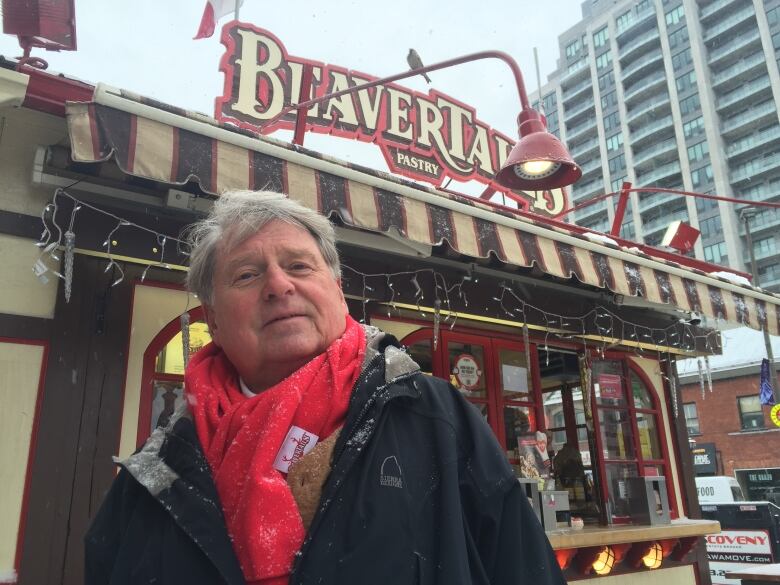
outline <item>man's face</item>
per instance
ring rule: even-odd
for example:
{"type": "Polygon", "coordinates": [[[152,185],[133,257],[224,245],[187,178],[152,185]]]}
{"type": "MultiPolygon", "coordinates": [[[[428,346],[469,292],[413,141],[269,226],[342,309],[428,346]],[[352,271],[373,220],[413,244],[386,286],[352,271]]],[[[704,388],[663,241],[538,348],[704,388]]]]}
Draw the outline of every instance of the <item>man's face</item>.
{"type": "Polygon", "coordinates": [[[258,392],[278,382],[321,353],[344,332],[347,309],[339,281],[334,278],[312,236],[304,229],[279,221],[273,221],[229,252],[218,250],[214,278],[212,305],[204,307],[214,343],[220,346],[250,389],[258,392]]]}

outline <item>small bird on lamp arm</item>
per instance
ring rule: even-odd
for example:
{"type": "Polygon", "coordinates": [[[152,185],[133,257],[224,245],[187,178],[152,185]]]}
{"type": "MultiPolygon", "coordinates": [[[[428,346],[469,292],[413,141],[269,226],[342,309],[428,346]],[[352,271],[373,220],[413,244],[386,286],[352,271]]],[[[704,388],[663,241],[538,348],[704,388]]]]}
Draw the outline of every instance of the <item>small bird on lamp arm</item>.
{"type": "MultiPolygon", "coordinates": [[[[407,61],[411,69],[418,69],[424,67],[424,66],[420,57],[416,50],[411,47],[407,56],[407,61]]],[[[426,82],[430,84],[431,80],[425,72],[420,74],[425,78],[426,82]]]]}

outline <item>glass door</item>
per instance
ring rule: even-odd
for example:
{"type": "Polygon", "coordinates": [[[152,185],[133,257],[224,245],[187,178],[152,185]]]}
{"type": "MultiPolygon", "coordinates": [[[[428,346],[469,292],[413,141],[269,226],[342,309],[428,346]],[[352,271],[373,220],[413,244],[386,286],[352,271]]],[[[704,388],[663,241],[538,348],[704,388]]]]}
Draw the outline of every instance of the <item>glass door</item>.
{"type": "Polygon", "coordinates": [[[497,414],[495,406],[495,394],[490,345],[490,339],[477,336],[448,332],[442,335],[443,350],[440,357],[443,361],[442,372],[447,372],[451,384],[462,393],[464,397],[478,408],[491,427],[496,428],[497,414]]]}

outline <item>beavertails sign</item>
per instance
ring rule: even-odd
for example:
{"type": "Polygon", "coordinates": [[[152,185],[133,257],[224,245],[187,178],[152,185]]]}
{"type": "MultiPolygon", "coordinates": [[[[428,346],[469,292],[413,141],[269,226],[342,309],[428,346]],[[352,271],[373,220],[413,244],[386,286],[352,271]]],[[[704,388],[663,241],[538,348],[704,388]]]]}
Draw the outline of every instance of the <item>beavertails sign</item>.
{"type": "MultiPolygon", "coordinates": [[[[380,148],[388,165],[393,172],[440,186],[447,177],[459,181],[477,181],[501,191],[492,181],[514,145],[514,141],[478,120],[475,109],[435,90],[424,94],[393,84],[387,84],[345,95],[311,107],[307,117],[307,130],[374,143],[380,148]]],[[[216,119],[256,132],[266,134],[277,129],[294,129],[295,110],[269,125],[265,124],[290,104],[299,102],[304,66],[311,66],[313,71],[312,97],[323,96],[378,79],[372,76],[336,66],[290,56],[281,42],[272,33],[235,20],[224,27],[221,40],[227,49],[220,66],[225,75],[224,95],[216,99],[216,119]]],[[[530,211],[545,215],[555,215],[567,207],[565,191],[557,189],[550,192],[512,192],[513,199],[530,211]]]]}

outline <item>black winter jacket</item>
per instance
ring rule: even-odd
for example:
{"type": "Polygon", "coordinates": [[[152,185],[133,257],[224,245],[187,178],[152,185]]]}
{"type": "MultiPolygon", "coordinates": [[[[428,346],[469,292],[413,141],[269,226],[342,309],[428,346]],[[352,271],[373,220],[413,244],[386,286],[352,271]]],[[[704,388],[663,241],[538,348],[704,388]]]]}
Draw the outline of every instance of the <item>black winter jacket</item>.
{"type": "MultiPolygon", "coordinates": [[[[519,487],[499,445],[477,410],[446,382],[421,374],[413,361],[394,344],[392,337],[376,337],[353,393],[344,429],[335,447],[332,471],[324,486],[320,505],[295,563],[291,585],[431,584],[450,585],[561,585],[565,583],[544,532],[519,487]]],[[[157,429],[143,448],[120,465],[122,469],[86,536],[86,585],[173,584],[241,584],[245,583],[225,527],[217,494],[191,419],[185,414],[174,418],[166,429],[157,429]]]]}

